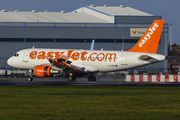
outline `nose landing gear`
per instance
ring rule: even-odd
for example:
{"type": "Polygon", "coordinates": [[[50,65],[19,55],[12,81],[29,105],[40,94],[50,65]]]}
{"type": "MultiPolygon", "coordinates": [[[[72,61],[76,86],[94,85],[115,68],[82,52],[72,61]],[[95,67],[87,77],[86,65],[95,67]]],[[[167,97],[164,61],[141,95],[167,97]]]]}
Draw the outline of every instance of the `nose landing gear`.
{"type": "Polygon", "coordinates": [[[33,81],[32,74],[33,74],[33,70],[29,69],[31,70],[29,70],[30,76],[27,80],[29,81],[33,81]]]}

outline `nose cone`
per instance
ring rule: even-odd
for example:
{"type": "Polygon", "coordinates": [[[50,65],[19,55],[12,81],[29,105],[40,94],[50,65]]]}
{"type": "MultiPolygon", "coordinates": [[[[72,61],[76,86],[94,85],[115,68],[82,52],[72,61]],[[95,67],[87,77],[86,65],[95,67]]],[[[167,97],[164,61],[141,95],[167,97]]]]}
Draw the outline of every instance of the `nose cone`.
{"type": "Polygon", "coordinates": [[[12,66],[13,63],[12,58],[13,57],[9,58],[7,61],[7,64],[10,66],[12,66]]]}

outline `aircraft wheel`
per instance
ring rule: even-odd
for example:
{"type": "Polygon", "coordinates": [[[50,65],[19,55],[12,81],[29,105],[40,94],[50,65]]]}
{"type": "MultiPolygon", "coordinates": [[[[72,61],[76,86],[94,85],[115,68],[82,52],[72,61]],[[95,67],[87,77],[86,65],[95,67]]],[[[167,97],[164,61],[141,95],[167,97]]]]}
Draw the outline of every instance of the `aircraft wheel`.
{"type": "Polygon", "coordinates": [[[88,76],[88,81],[93,81],[91,79],[93,78],[90,76],[88,76]]]}
{"type": "Polygon", "coordinates": [[[93,81],[96,81],[96,77],[94,75],[93,77],[93,81]]]}
{"type": "Polygon", "coordinates": [[[33,79],[34,78],[30,77],[26,80],[31,81],[33,81],[33,79]]]}
{"type": "Polygon", "coordinates": [[[76,77],[72,76],[70,76],[66,78],[69,80],[67,81],[71,82],[76,80],[76,77]]]}

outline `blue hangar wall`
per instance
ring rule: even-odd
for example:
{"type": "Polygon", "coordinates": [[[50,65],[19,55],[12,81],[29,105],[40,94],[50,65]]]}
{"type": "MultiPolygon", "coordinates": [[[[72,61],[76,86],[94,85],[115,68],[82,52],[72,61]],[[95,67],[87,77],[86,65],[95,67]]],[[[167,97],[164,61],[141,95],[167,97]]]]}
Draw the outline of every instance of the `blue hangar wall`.
{"type": "MultiPolygon", "coordinates": [[[[124,50],[127,50],[133,47],[139,39],[141,37],[131,37],[130,33],[131,28],[148,28],[152,23],[156,19],[161,19],[161,16],[115,16],[115,23],[38,23],[40,22],[34,23],[20,23],[4,22],[0,22],[0,67],[9,69],[13,69],[7,65],[7,59],[13,55],[18,51],[22,49],[28,48],[32,48],[34,46],[37,48],[49,48],[72,49],[89,49],[91,44],[92,39],[95,39],[95,45],[94,49],[99,51],[102,47],[105,50],[115,50],[119,51],[122,50],[122,42],[124,38],[124,50]]],[[[161,39],[159,45],[158,52],[156,53],[167,55],[168,28],[168,24],[164,24],[164,28],[162,32],[161,39]]],[[[167,67],[167,62],[166,61],[143,67],[140,69],[146,70],[150,73],[159,72],[163,72],[167,67]]]]}

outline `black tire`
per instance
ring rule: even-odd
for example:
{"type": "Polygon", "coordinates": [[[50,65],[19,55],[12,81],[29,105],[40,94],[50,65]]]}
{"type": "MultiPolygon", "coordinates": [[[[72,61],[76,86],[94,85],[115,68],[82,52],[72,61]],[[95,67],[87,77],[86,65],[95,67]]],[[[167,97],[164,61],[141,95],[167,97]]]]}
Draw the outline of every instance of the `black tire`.
{"type": "Polygon", "coordinates": [[[69,82],[76,81],[76,77],[72,76],[68,76],[70,77],[67,77],[67,79],[69,82]]]}
{"type": "Polygon", "coordinates": [[[33,81],[33,79],[34,78],[30,77],[26,80],[31,81],[33,81]]]}
{"type": "Polygon", "coordinates": [[[88,81],[91,81],[91,76],[88,76],[88,81]]]}
{"type": "Polygon", "coordinates": [[[96,81],[96,77],[94,76],[92,76],[92,81],[96,81]]]}

